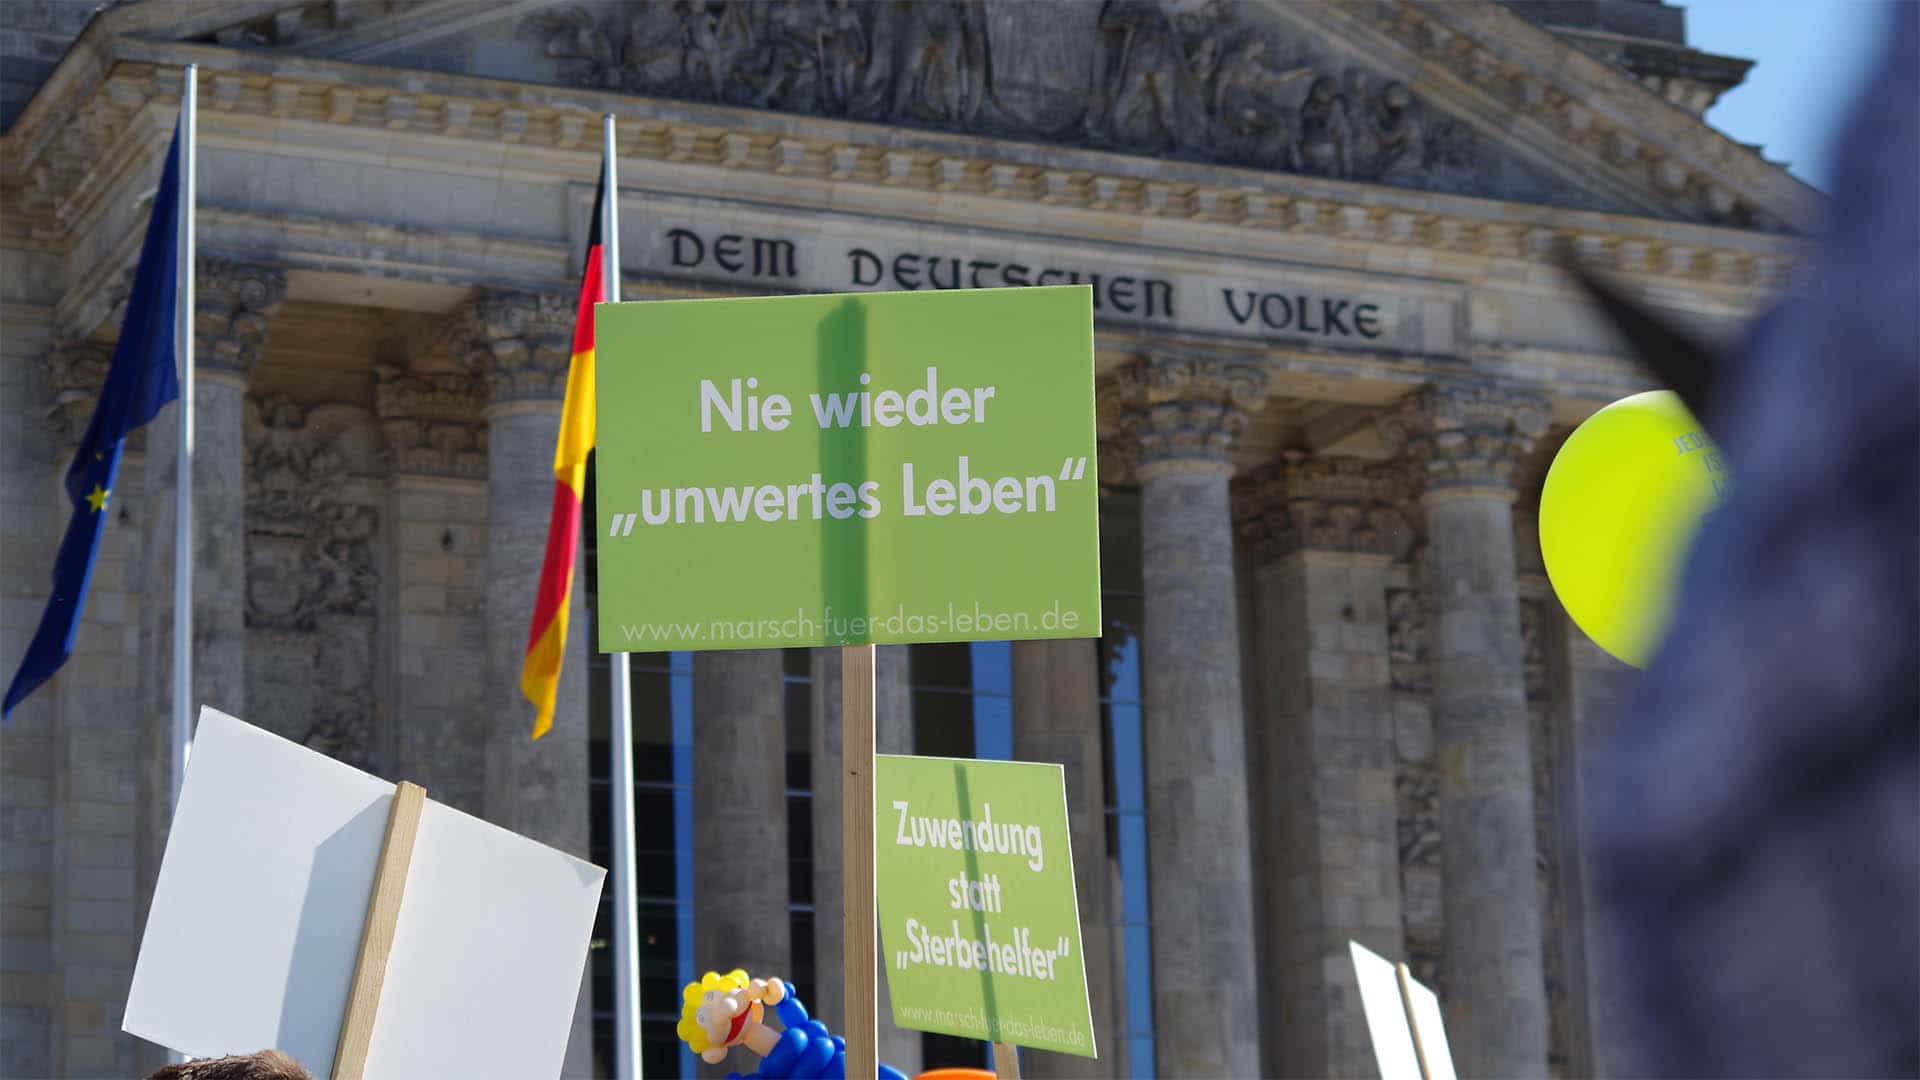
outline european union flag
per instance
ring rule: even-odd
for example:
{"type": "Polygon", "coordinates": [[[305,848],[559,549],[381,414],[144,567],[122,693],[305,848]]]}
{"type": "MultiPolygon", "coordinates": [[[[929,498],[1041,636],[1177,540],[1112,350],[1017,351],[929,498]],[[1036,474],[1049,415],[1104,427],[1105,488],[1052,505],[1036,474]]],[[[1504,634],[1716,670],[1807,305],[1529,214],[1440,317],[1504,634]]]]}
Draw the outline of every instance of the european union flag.
{"type": "Polygon", "coordinates": [[[130,432],[151,420],[162,406],[178,397],[175,339],[179,205],[180,130],[177,126],[150,218],[122,328],[98,402],[64,481],[74,512],[55,560],[51,595],[29,649],[6,692],[0,716],[9,715],[17,704],[57,672],[69,655],[81,621],[89,582],[114,490],[125,439],[130,432]]]}

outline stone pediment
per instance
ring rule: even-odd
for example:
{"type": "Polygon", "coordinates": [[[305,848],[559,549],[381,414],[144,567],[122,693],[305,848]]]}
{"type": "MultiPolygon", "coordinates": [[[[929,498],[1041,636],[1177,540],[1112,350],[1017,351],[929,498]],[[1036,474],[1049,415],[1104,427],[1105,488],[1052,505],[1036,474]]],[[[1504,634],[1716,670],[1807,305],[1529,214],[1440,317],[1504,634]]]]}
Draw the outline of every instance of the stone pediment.
{"type": "Polygon", "coordinates": [[[1063,145],[1524,202],[1765,229],[1802,222],[1811,191],[1618,70],[1558,42],[1552,35],[1492,3],[1266,3],[1253,0],[1119,0],[1080,4],[993,0],[909,3],[796,0],[530,0],[479,7],[463,0],[313,0],[200,35],[202,40],[392,67],[444,70],[453,56],[462,74],[1063,145]]]}

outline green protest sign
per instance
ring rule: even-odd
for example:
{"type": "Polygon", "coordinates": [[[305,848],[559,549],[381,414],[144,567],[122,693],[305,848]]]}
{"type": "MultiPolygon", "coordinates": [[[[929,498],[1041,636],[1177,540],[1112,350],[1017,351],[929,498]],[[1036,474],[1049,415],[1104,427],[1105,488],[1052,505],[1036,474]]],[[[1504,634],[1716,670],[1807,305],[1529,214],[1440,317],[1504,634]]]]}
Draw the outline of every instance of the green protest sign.
{"type": "Polygon", "coordinates": [[[880,755],[876,756],[876,876],[884,961],[896,1026],[1095,1057],[1067,819],[1063,768],[1052,764],[880,755]]]}
{"type": "Polygon", "coordinates": [[[1091,302],[1087,287],[1064,287],[602,304],[596,313],[597,441],[598,617],[602,650],[617,652],[1094,636],[1100,627],[1091,302]]]}

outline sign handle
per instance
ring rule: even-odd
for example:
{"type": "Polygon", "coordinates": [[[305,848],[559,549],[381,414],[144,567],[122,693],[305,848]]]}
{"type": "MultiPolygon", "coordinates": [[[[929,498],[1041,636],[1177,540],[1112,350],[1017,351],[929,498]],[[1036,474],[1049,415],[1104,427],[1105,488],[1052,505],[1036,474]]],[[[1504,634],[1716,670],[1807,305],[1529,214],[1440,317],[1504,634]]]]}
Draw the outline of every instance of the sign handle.
{"type": "Polygon", "coordinates": [[[1395,969],[1403,1007],[1415,1054],[1421,1080],[1432,1080],[1432,1071],[1429,1066],[1418,1022],[1415,1017],[1410,988],[1410,970],[1405,962],[1395,964],[1395,969]]]}
{"type": "Polygon", "coordinates": [[[843,961],[845,1010],[846,1076],[861,1079],[877,1076],[877,937],[875,855],[875,648],[873,644],[842,646],[843,812],[843,961]]]}
{"type": "Polygon", "coordinates": [[[994,1042],[992,1048],[996,1080],[1020,1080],[1020,1075],[1017,1047],[1010,1043],[994,1042]]]}
{"type": "Polygon", "coordinates": [[[380,997],[426,794],[423,787],[403,780],[397,784],[377,866],[350,989],[331,1071],[334,1080],[363,1080],[380,997]]]}

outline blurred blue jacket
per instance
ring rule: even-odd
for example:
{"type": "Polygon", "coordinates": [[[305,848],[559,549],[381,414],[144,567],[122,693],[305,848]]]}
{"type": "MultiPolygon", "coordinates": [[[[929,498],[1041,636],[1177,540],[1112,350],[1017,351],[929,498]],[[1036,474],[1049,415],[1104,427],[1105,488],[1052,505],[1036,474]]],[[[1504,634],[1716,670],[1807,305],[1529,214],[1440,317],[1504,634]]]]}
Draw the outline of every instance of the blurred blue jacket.
{"type": "Polygon", "coordinates": [[[1840,140],[1830,214],[1793,301],[1763,318],[1715,382],[1709,420],[1731,464],[1735,490],[1702,527],[1684,573],[1674,626],[1599,758],[1588,763],[1588,827],[1597,914],[1627,1029],[1599,1035],[1627,1054],[1625,1075],[1882,1077],[1920,1074],[1920,497],[1920,7],[1908,2],[1893,12],[1883,58],[1840,140]]]}

